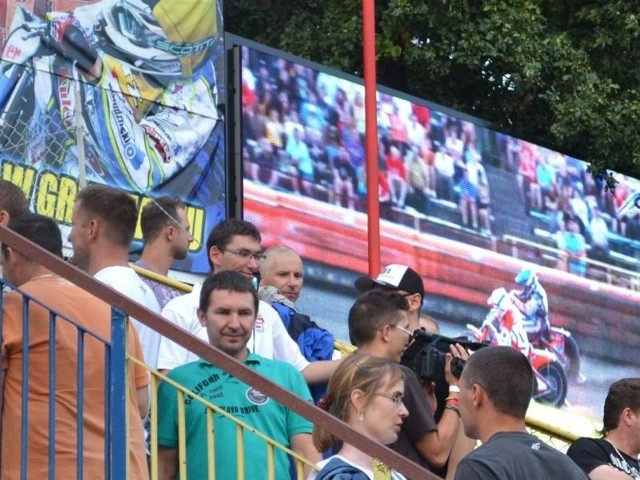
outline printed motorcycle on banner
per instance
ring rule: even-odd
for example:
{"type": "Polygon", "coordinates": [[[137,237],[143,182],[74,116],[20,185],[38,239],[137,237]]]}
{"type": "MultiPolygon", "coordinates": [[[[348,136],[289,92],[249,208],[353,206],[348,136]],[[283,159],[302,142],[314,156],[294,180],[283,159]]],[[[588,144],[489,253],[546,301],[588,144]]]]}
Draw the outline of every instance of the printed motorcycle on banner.
{"type": "Polygon", "coordinates": [[[189,257],[178,267],[195,272],[208,272],[208,267],[203,245],[207,231],[226,216],[225,195],[224,127],[222,114],[218,110],[218,86],[215,78],[222,76],[224,65],[221,5],[212,0],[107,0],[79,6],[71,12],[48,12],[42,17],[21,6],[15,7],[10,28],[6,31],[0,71],[0,159],[3,178],[20,185],[30,199],[33,211],[53,217],[63,225],[70,223],[72,206],[77,190],[87,183],[106,184],[129,191],[143,204],[160,195],[178,197],[186,203],[188,218],[194,238],[189,257]]]}

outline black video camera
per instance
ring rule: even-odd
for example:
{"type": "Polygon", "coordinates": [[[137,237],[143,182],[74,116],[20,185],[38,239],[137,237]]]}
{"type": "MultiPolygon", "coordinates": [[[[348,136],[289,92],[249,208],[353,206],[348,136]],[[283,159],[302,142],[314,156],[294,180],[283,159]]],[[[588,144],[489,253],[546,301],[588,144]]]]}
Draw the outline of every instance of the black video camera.
{"type": "MultiPolygon", "coordinates": [[[[446,354],[450,352],[450,345],[459,344],[464,348],[468,350],[475,351],[488,345],[487,343],[482,343],[469,340],[465,337],[452,338],[444,336],[431,334],[422,329],[418,329],[413,334],[414,341],[406,348],[400,363],[416,372],[422,380],[438,383],[445,382],[446,354]]],[[[465,362],[464,360],[454,357],[452,361],[451,368],[452,374],[458,378],[460,378],[465,362]]]]}

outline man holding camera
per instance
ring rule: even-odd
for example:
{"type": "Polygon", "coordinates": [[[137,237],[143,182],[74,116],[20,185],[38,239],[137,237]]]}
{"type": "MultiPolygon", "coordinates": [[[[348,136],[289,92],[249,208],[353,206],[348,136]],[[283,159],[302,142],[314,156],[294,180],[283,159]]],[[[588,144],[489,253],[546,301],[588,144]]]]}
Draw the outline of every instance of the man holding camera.
{"type": "Polygon", "coordinates": [[[409,322],[408,331],[413,332],[420,327],[420,315],[425,293],[422,279],[418,273],[412,269],[404,265],[396,264],[390,264],[385,267],[375,280],[365,276],[358,278],[353,286],[361,293],[371,290],[376,290],[389,293],[394,293],[403,296],[407,302],[407,311],[409,322]]]}
{"type": "MultiPolygon", "coordinates": [[[[458,379],[451,372],[451,364],[454,356],[463,359],[469,358],[467,352],[459,344],[452,344],[445,358],[445,378],[450,387],[444,412],[437,425],[433,416],[434,405],[428,401],[421,379],[412,369],[402,365],[405,376],[405,389],[403,402],[410,414],[404,422],[397,441],[389,447],[426,468],[439,468],[445,465],[458,438],[462,441],[460,417],[458,407],[459,397],[458,379]]],[[[411,302],[403,292],[385,292],[375,289],[361,295],[350,309],[348,323],[351,340],[362,353],[385,358],[399,362],[406,347],[412,340],[412,325],[409,319],[411,302]]],[[[473,449],[473,443],[466,442],[463,452],[455,456],[459,458],[473,449]]],[[[452,462],[450,462],[448,474],[453,474],[452,462]]]]}

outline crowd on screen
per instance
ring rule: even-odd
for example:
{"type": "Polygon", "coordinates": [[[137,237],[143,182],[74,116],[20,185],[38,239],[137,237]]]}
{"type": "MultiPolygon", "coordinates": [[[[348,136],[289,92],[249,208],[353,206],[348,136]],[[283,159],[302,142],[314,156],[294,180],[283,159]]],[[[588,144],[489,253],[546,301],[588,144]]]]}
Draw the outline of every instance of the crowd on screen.
{"type": "MultiPolygon", "coordinates": [[[[613,194],[606,194],[602,182],[594,181],[582,161],[494,131],[389,94],[379,93],[377,114],[378,132],[379,197],[381,204],[381,216],[393,220],[396,211],[429,215],[431,202],[444,203],[457,210],[460,225],[490,235],[493,221],[491,190],[487,170],[500,169],[510,171],[516,179],[524,218],[535,216],[544,221],[558,248],[567,252],[569,270],[577,274],[585,274],[585,257],[608,260],[611,236],[640,241],[640,213],[618,218],[616,212],[632,190],[632,180],[624,177],[613,194]]],[[[365,115],[363,87],[347,80],[280,58],[247,50],[243,56],[242,77],[243,149],[245,178],[352,209],[365,210],[365,115]]]]}
{"type": "Polygon", "coordinates": [[[568,256],[568,268],[573,274],[586,275],[586,257],[606,261],[609,257],[611,238],[640,241],[640,217],[637,213],[618,215],[618,211],[632,191],[632,180],[622,176],[614,192],[606,192],[603,181],[597,180],[588,172],[584,162],[535,145],[528,142],[509,139],[506,158],[506,168],[516,172],[518,188],[527,215],[536,215],[545,220],[549,232],[554,234],[558,247],[565,250],[568,256]]]}
{"type": "MultiPolygon", "coordinates": [[[[267,57],[259,59],[244,56],[242,73],[243,151],[246,178],[277,188],[285,188],[303,195],[322,198],[329,202],[353,209],[364,210],[365,184],[365,113],[363,88],[343,79],[282,59],[267,57]]],[[[378,109],[379,198],[382,204],[401,210],[412,209],[425,215],[429,198],[437,198],[459,204],[462,222],[465,226],[490,232],[488,182],[477,143],[474,124],[451,118],[433,120],[430,108],[381,93],[378,109]]]]}

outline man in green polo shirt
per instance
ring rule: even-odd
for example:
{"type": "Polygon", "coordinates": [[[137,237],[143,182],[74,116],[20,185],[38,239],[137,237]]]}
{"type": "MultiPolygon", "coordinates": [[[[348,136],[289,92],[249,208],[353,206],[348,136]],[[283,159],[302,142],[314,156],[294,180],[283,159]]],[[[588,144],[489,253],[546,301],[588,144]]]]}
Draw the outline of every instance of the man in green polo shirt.
{"type": "MultiPolygon", "coordinates": [[[[310,393],[303,377],[295,368],[284,362],[266,359],[248,351],[247,346],[254,324],[258,307],[257,293],[248,279],[235,271],[223,271],[206,279],[202,287],[198,315],[200,322],[206,329],[211,344],[278,384],[301,397],[311,401],[310,393]]],[[[312,423],[207,361],[201,359],[176,368],[169,373],[169,378],[184,386],[194,394],[207,400],[281,444],[288,446],[294,451],[314,463],[322,459],[311,441],[312,423]]],[[[158,412],[159,480],[175,480],[178,470],[178,402],[177,389],[165,382],[160,385],[158,396],[158,412]]],[[[184,400],[186,434],[187,479],[195,480],[208,478],[207,421],[205,408],[202,403],[188,396],[184,400]]],[[[215,413],[213,429],[214,441],[214,463],[216,478],[237,478],[236,424],[222,415],[215,413]]],[[[267,447],[265,442],[253,433],[244,431],[245,480],[265,479],[267,463],[267,447]]],[[[289,478],[289,462],[285,453],[275,449],[275,478],[289,478]]]]}

